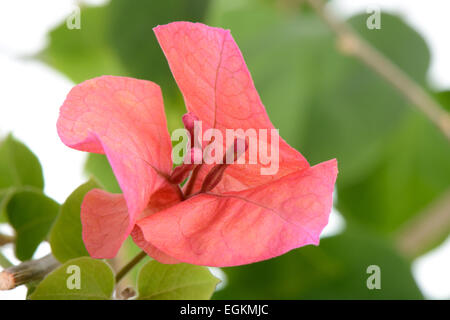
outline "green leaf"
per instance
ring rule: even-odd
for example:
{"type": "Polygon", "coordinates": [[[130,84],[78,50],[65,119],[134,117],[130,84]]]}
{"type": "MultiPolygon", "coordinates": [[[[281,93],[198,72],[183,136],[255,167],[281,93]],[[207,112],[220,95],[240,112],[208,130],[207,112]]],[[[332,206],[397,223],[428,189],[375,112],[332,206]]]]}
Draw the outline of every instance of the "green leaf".
{"type": "Polygon", "coordinates": [[[345,216],[358,221],[368,227],[385,234],[392,234],[407,221],[424,210],[435,200],[450,188],[450,152],[449,143],[441,133],[419,112],[411,111],[408,117],[398,129],[394,136],[385,141],[385,149],[381,160],[376,167],[366,179],[352,185],[342,186],[338,190],[339,197],[338,206],[340,210],[345,216]]]}
{"type": "Polygon", "coordinates": [[[164,55],[153,32],[154,27],[176,21],[190,21],[199,22],[203,21],[211,0],[193,0],[137,1],[133,2],[126,0],[112,0],[108,8],[110,13],[108,41],[131,76],[141,79],[151,80],[161,86],[164,97],[164,102],[169,129],[182,128],[181,116],[186,112],[181,94],[174,80],[164,55]]]}
{"type": "Polygon", "coordinates": [[[13,186],[12,188],[2,189],[0,191],[0,223],[6,223],[7,221],[6,210],[6,206],[10,198],[14,192],[15,188],[13,186]]]}
{"type": "Polygon", "coordinates": [[[363,13],[352,17],[348,21],[359,34],[385,55],[393,62],[409,75],[413,79],[417,81],[422,85],[427,85],[426,76],[430,63],[430,51],[425,40],[417,31],[412,28],[399,17],[397,16],[383,13],[383,17],[382,28],[375,31],[367,28],[367,14],[363,13]],[[396,43],[387,44],[386,41],[396,40],[396,43]],[[417,49],[409,52],[406,51],[414,47],[417,49]]]}
{"type": "MultiPolygon", "coordinates": [[[[309,111],[306,119],[305,138],[301,146],[310,161],[316,163],[335,156],[339,162],[340,174],[338,182],[342,186],[363,180],[375,166],[384,148],[384,140],[390,137],[408,114],[410,106],[404,97],[393,87],[372,70],[355,59],[339,56],[328,55],[325,61],[321,62],[324,78],[331,78],[327,74],[332,73],[333,83],[320,79],[318,83],[320,91],[316,92],[309,103],[309,111]]],[[[427,69],[429,65],[429,51],[423,39],[399,18],[388,14],[383,14],[383,29],[373,32],[366,27],[366,15],[355,16],[350,21],[366,40],[378,49],[419,83],[425,83],[427,69]]]]}
{"type": "Polygon", "coordinates": [[[446,90],[448,91],[444,91],[435,93],[435,97],[438,102],[440,103],[443,108],[450,112],[450,90],[446,90]]]}
{"type": "Polygon", "coordinates": [[[111,299],[115,284],[113,272],[109,266],[104,262],[100,260],[95,260],[87,257],[83,257],[68,261],[50,274],[41,282],[30,296],[30,300],[107,300],[111,299]],[[79,279],[80,289],[75,288],[77,275],[80,275],[79,279]]]}
{"type": "Polygon", "coordinates": [[[61,263],[71,259],[84,256],[89,256],[82,239],[82,228],[80,216],[80,212],[82,201],[86,193],[95,188],[101,188],[95,181],[91,180],[76,189],[67,199],[60,208],[58,216],[52,228],[49,240],[53,254],[61,263]]]}
{"type": "Polygon", "coordinates": [[[10,223],[16,232],[16,239],[15,252],[18,259],[23,260],[31,259],[36,249],[41,242],[45,240],[56,217],[59,209],[59,204],[50,198],[44,195],[41,191],[31,190],[22,190],[14,193],[9,200],[6,209],[7,216],[10,223]]]}
{"type": "Polygon", "coordinates": [[[84,169],[87,174],[94,177],[99,181],[103,188],[109,192],[114,193],[120,193],[122,192],[113,172],[111,167],[105,155],[100,154],[96,154],[90,153],[87,158],[84,169]]]}
{"type": "Polygon", "coordinates": [[[29,300],[31,295],[35,290],[39,284],[40,282],[38,279],[37,281],[33,281],[27,284],[26,287],[27,287],[26,300],[29,300]]]}
{"type": "Polygon", "coordinates": [[[108,27],[107,22],[109,18],[109,10],[105,7],[81,7],[81,29],[68,29],[65,21],[49,33],[49,45],[36,57],[49,65],[62,72],[76,83],[105,74],[120,75],[126,76],[127,72],[123,68],[115,52],[110,46],[106,40],[107,29],[108,27]]]}
{"type": "Polygon", "coordinates": [[[222,268],[228,277],[228,285],[222,290],[217,292],[213,298],[220,299],[421,299],[422,296],[412,276],[409,264],[386,242],[364,230],[349,225],[347,230],[341,235],[323,239],[318,247],[310,246],[299,248],[277,258],[245,266],[222,268]],[[380,266],[381,289],[368,290],[367,280],[371,274],[367,274],[367,268],[372,265],[380,266]]]}
{"type": "Polygon", "coordinates": [[[0,223],[8,221],[5,212],[6,206],[10,198],[15,191],[28,186],[42,190],[44,186],[44,181],[42,168],[38,159],[25,145],[17,140],[10,134],[2,141],[0,141],[0,223]]]}
{"type": "Polygon", "coordinates": [[[15,139],[12,135],[8,135],[0,144],[0,190],[12,187],[31,186],[42,190],[44,186],[44,180],[41,166],[37,157],[22,143],[15,139]]]}
{"type": "Polygon", "coordinates": [[[118,54],[122,62],[134,77],[141,78],[153,81],[162,86],[164,90],[171,89],[173,93],[176,86],[163,53],[157,41],[152,29],[158,25],[165,24],[175,21],[202,21],[210,0],[193,0],[189,1],[179,0],[153,1],[143,1],[131,2],[127,0],[112,0],[110,4],[110,24],[108,37],[111,44],[118,54]]]}
{"type": "Polygon", "coordinates": [[[210,298],[216,286],[220,281],[211,274],[208,268],[204,267],[186,264],[166,265],[153,260],[147,263],[141,270],[138,277],[139,300],[182,300],[186,299],[205,300],[210,298]]]}

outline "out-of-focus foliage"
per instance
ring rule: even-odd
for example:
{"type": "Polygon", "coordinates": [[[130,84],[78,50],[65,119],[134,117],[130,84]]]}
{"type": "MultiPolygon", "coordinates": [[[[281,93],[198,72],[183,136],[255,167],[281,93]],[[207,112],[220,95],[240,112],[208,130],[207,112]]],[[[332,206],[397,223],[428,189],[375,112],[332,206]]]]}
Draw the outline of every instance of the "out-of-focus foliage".
{"type": "Polygon", "coordinates": [[[368,175],[351,185],[343,186],[339,189],[339,209],[350,218],[357,220],[376,230],[388,234],[392,233],[410,218],[425,209],[433,200],[437,199],[449,188],[450,176],[450,150],[448,141],[436,128],[419,113],[411,111],[398,126],[397,131],[385,140],[380,158],[375,167],[368,175]]]}
{"type": "Polygon", "coordinates": [[[48,234],[58,212],[59,204],[50,198],[43,194],[44,182],[41,165],[37,157],[21,142],[15,139],[12,135],[9,135],[0,142],[0,223],[8,222],[15,231],[15,251],[16,257],[20,260],[27,260],[31,258],[41,242],[47,239],[48,234]]]}
{"type": "Polygon", "coordinates": [[[152,1],[144,1],[112,0],[110,6],[110,16],[108,32],[108,38],[112,47],[120,58],[121,62],[134,77],[153,81],[162,86],[164,92],[170,91],[168,98],[172,95],[177,94],[175,81],[173,80],[163,53],[153,33],[152,29],[158,25],[165,24],[174,21],[202,21],[206,12],[210,0],[192,0],[188,1],[180,0],[152,1]]]}
{"type": "Polygon", "coordinates": [[[86,162],[85,166],[85,170],[86,174],[90,176],[94,176],[108,192],[115,193],[121,193],[121,190],[110,166],[105,156],[100,154],[90,154],[86,162]]]}
{"type": "MultiPolygon", "coordinates": [[[[283,137],[313,164],[337,157],[340,171],[337,181],[337,207],[344,216],[348,227],[342,234],[322,240],[320,246],[300,248],[278,258],[245,266],[224,268],[228,278],[226,287],[215,294],[214,298],[268,299],[272,298],[413,299],[422,297],[411,275],[411,265],[396,248],[395,239],[398,229],[422,212],[450,188],[450,145],[438,130],[393,88],[370,69],[355,59],[342,55],[337,48],[334,36],[313,11],[289,1],[249,0],[142,1],[113,0],[101,7],[82,7],[81,30],[68,30],[64,22],[50,33],[50,42],[38,57],[77,83],[102,74],[122,75],[155,81],[162,87],[170,130],[181,126],[180,118],[184,111],[182,99],[152,30],[156,25],[178,20],[198,21],[229,29],[240,47],[271,119],[283,137]],[[367,269],[371,264],[381,267],[381,290],[369,290],[366,285],[367,269]]],[[[76,190],[61,208],[50,237],[53,253],[64,265],[47,277],[30,297],[34,299],[67,298],[65,268],[70,264],[82,265],[93,272],[82,283],[92,283],[78,298],[110,299],[114,282],[111,271],[103,262],[79,257],[87,254],[81,239],[80,205],[84,194],[98,185],[91,181],[76,190]]],[[[366,14],[354,16],[349,21],[357,32],[430,92],[426,80],[430,57],[428,48],[422,37],[398,17],[383,13],[381,30],[366,29],[366,14]]],[[[185,265],[167,266],[152,261],[143,266],[137,280],[140,298],[153,298],[156,291],[168,290],[166,295],[157,298],[208,298],[217,282],[205,268],[185,265]],[[182,290],[170,290],[180,284],[188,286],[182,290]]],[[[0,146],[0,209],[18,205],[10,200],[30,192],[41,201],[51,201],[42,194],[43,183],[41,167],[35,156],[19,142],[8,136],[0,146]]],[[[40,241],[44,240],[56,214],[24,206],[23,212],[7,214],[18,232],[17,249],[23,238],[21,215],[41,221],[38,236],[30,235],[30,247],[18,256],[29,257],[40,241]]],[[[110,192],[119,193],[120,188],[105,157],[101,155],[90,155],[85,168],[87,174],[96,178],[101,186],[110,192]]],[[[128,240],[118,255],[121,265],[130,260],[139,249],[128,240]]],[[[431,94],[450,111],[450,95],[449,91],[431,94]]],[[[417,254],[428,251],[439,243],[429,243],[417,254]]],[[[127,279],[133,284],[137,273],[134,269],[127,279]]]]}
{"type": "Polygon", "coordinates": [[[26,146],[9,135],[8,137],[1,142],[0,149],[0,189],[12,187],[31,186],[41,190],[43,189],[44,183],[41,166],[37,158],[26,146]]]}
{"type": "Polygon", "coordinates": [[[343,234],[323,239],[318,247],[310,246],[294,250],[278,258],[246,266],[223,268],[228,276],[228,285],[222,290],[215,294],[215,299],[245,299],[250,297],[254,299],[265,299],[269,297],[273,299],[420,299],[422,296],[412,277],[409,264],[390,246],[388,242],[359,228],[350,226],[343,234]],[[371,273],[367,273],[367,268],[372,265],[379,265],[381,272],[381,290],[368,290],[366,282],[371,273]]]}
{"type": "Polygon", "coordinates": [[[42,190],[44,186],[44,180],[41,166],[36,156],[22,143],[16,140],[12,135],[8,135],[7,137],[0,141],[0,223],[5,221],[4,209],[9,199],[15,191],[27,187],[35,188],[38,190],[42,190]]]}
{"type": "Polygon", "coordinates": [[[15,249],[16,257],[21,260],[26,260],[30,259],[40,243],[45,240],[56,217],[59,209],[59,204],[50,198],[44,195],[41,191],[31,190],[22,190],[14,193],[8,201],[5,210],[9,221],[16,233],[15,249]]]}
{"type": "Polygon", "coordinates": [[[435,94],[436,98],[447,111],[450,111],[450,91],[443,91],[435,94]]]}
{"type": "Polygon", "coordinates": [[[49,33],[50,45],[38,55],[39,58],[63,73],[75,82],[78,83],[91,78],[103,75],[110,74],[126,76],[127,73],[120,62],[115,51],[111,48],[107,39],[109,15],[109,10],[102,8],[82,8],[82,28],[69,30],[64,22],[49,33]]]}
{"type": "Polygon", "coordinates": [[[0,223],[5,222],[9,222],[14,229],[16,233],[15,249],[16,257],[21,260],[25,260],[30,259],[38,246],[47,236],[58,210],[59,204],[43,194],[42,190],[44,186],[44,182],[42,168],[37,158],[24,144],[17,140],[11,135],[0,141],[0,223]]]}

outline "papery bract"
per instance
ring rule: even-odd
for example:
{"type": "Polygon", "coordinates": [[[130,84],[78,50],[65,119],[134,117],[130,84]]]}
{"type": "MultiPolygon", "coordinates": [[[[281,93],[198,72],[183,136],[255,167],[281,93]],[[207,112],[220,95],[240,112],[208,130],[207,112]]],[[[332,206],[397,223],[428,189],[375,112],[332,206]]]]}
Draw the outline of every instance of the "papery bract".
{"type": "Polygon", "coordinates": [[[88,251],[93,257],[104,258],[112,258],[133,228],[138,215],[146,209],[152,195],[167,184],[167,177],[172,170],[171,151],[171,144],[167,127],[160,88],[152,82],[121,77],[104,76],[84,82],[72,89],[61,108],[57,126],[60,138],[66,145],[79,150],[106,154],[122,190],[128,210],[124,211],[121,206],[111,205],[120,201],[119,197],[100,190],[92,190],[85,197],[82,210],[83,238],[88,251]]]}
{"type": "MultiPolygon", "coordinates": [[[[278,172],[271,175],[261,175],[262,163],[233,164],[220,167],[205,164],[183,165],[172,170],[171,147],[159,87],[152,82],[121,77],[104,76],[84,82],[73,89],[62,106],[57,131],[65,144],[79,150],[106,154],[123,192],[123,196],[111,194],[101,190],[93,190],[86,195],[82,207],[83,239],[90,254],[97,258],[112,258],[130,233],[137,244],[154,258],[164,263],[184,262],[213,266],[227,266],[251,263],[280,255],[292,249],[309,244],[318,244],[320,233],[327,223],[332,204],[332,195],[337,172],[336,160],[332,160],[310,167],[306,159],[277,135],[279,146],[278,172]],[[183,193],[178,185],[188,174],[191,169],[192,173],[183,193]],[[214,176],[215,170],[221,176],[214,176]]],[[[225,135],[225,129],[274,129],[256,90],[241,53],[229,31],[197,23],[175,22],[154,29],[190,113],[184,119],[193,140],[192,121],[198,118],[206,127],[218,129],[225,135]]],[[[264,147],[270,150],[272,139],[264,147]]]]}

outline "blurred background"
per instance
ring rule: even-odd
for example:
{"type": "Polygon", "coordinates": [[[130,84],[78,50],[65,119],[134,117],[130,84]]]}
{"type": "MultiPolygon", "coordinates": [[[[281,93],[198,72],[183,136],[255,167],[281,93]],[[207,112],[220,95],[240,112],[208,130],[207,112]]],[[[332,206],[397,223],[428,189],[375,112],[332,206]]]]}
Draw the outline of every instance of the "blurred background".
{"type": "MultiPolygon", "coordinates": [[[[6,222],[7,193],[14,189],[28,186],[9,179],[10,171],[5,169],[8,146],[25,144],[41,162],[45,182],[29,182],[31,186],[43,188],[46,195],[60,203],[92,174],[111,191],[121,192],[103,156],[91,156],[65,147],[58,138],[55,126],[59,108],[72,85],[103,74],[128,76],[155,81],[162,87],[170,130],[180,127],[184,108],[183,101],[152,31],[153,26],[179,20],[197,21],[229,29],[240,47],[270,117],[282,136],[313,164],[337,157],[340,169],[335,196],[335,207],[319,247],[300,248],[278,258],[251,265],[213,270],[224,280],[213,299],[449,299],[450,295],[450,147],[448,139],[414,106],[385,80],[356,59],[343,54],[336,45],[335,35],[303,0],[172,0],[166,1],[94,0],[84,1],[62,0],[2,0],[0,7],[0,142],[0,219],[0,233],[11,236],[15,230],[6,222]],[[381,271],[381,290],[369,290],[366,285],[369,265],[378,265],[381,271]],[[79,28],[71,28],[80,9],[79,28]]],[[[364,1],[334,0],[328,2],[327,8],[354,28],[358,34],[383,53],[434,98],[445,110],[450,110],[450,45],[448,40],[450,4],[447,0],[416,1],[406,0],[364,1]],[[368,29],[366,22],[376,8],[381,9],[380,29],[368,29]]],[[[2,255],[15,263],[27,256],[40,257],[51,251],[45,240],[24,256],[12,243],[1,246],[2,255]]],[[[0,299],[24,299],[26,287],[19,287],[11,291],[0,292],[0,299]]],[[[124,258],[132,256],[136,248],[128,242],[119,255],[124,258]]],[[[21,167],[31,166],[24,155],[21,167]]]]}

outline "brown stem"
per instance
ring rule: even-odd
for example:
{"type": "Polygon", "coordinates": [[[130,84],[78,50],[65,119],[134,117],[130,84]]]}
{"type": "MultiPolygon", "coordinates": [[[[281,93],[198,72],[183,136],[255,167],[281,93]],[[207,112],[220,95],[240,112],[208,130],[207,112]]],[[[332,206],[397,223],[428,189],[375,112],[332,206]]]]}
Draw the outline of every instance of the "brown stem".
{"type": "Polygon", "coordinates": [[[356,57],[364,63],[397,89],[401,94],[427,116],[430,121],[450,140],[450,114],[444,109],[419,85],[415,82],[402,70],[379,51],[372,46],[355,32],[348,23],[341,21],[326,10],[323,0],[308,0],[309,4],[337,36],[338,44],[339,49],[345,54],[356,57]]]}
{"type": "Polygon", "coordinates": [[[143,251],[142,251],[119,271],[116,276],[116,284],[134,267],[144,258],[148,255],[143,251]]]}
{"type": "Polygon", "coordinates": [[[2,246],[6,244],[13,243],[15,239],[13,236],[6,235],[2,234],[0,234],[0,246],[2,246]]]}
{"type": "Polygon", "coordinates": [[[118,295],[119,299],[123,300],[127,300],[131,299],[136,296],[136,291],[131,287],[126,287],[118,293],[118,295]]]}
{"type": "Polygon", "coordinates": [[[219,164],[213,167],[210,171],[206,176],[202,184],[200,192],[201,193],[207,192],[213,189],[219,183],[222,178],[225,171],[229,165],[225,163],[221,164],[219,164]]]}
{"type": "Polygon", "coordinates": [[[42,258],[36,260],[32,260],[24,262],[16,266],[9,267],[0,273],[0,290],[10,290],[20,285],[44,278],[46,275],[61,264],[50,254],[42,258]]]}
{"type": "Polygon", "coordinates": [[[450,226],[450,189],[445,194],[432,204],[416,217],[409,221],[396,233],[395,242],[398,249],[409,258],[413,258],[422,253],[423,253],[426,248],[431,246],[436,243],[444,237],[449,234],[450,226]]]}

